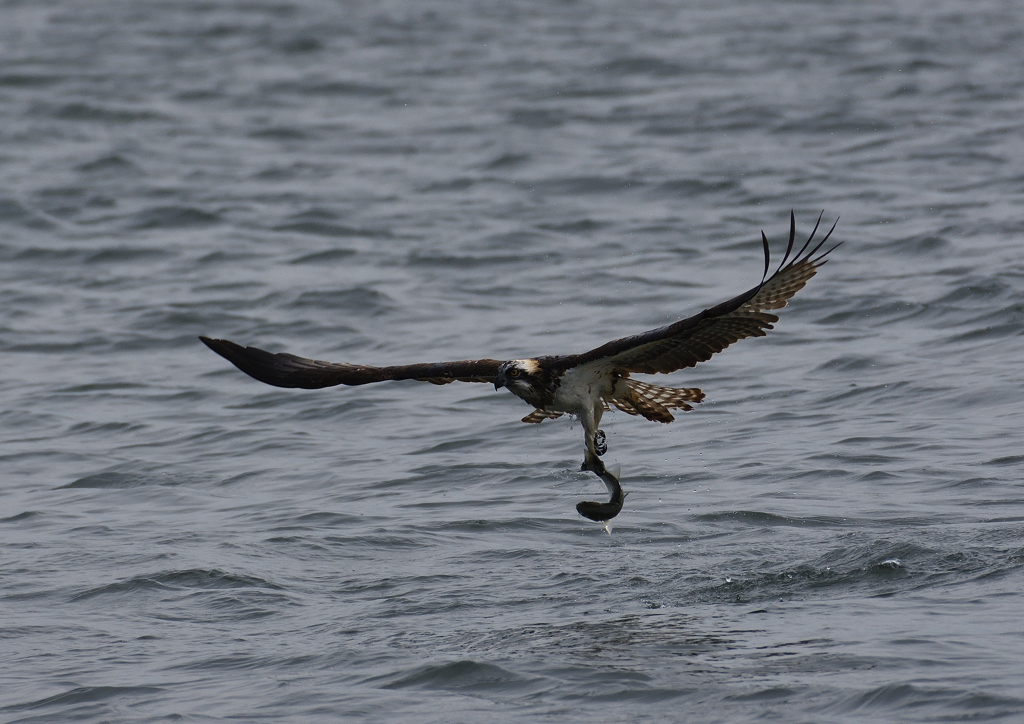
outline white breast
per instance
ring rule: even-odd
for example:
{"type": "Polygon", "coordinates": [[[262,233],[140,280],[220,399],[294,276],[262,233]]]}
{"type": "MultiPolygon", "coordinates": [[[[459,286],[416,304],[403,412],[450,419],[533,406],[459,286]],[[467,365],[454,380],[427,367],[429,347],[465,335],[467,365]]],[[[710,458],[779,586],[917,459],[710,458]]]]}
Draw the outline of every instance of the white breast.
{"type": "Polygon", "coordinates": [[[614,380],[605,366],[593,362],[566,371],[555,394],[553,403],[547,407],[551,410],[579,414],[585,410],[593,410],[597,405],[601,405],[602,398],[611,396],[614,380]]]}

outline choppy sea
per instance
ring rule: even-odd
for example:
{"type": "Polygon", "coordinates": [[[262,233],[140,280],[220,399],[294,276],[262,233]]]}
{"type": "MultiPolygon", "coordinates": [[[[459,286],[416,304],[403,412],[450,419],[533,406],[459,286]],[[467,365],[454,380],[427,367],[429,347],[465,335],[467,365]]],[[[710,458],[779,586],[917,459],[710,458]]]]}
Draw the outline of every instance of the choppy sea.
{"type": "Polygon", "coordinates": [[[0,719],[6,722],[429,721],[644,722],[1024,721],[1024,3],[1002,1],[474,2],[0,0],[0,719]],[[577,352],[687,316],[749,288],[761,278],[761,228],[781,253],[792,208],[804,235],[822,210],[842,244],[765,339],[744,340],[700,367],[648,381],[705,389],[707,401],[669,426],[610,412],[603,425],[629,497],[611,535],[574,512],[575,502],[605,496],[600,480],[581,472],[582,430],[565,419],[523,426],[524,403],[484,385],[399,383],[309,391],[270,388],[243,375],[197,341],[200,334],[321,359],[379,364],[577,352]]]}

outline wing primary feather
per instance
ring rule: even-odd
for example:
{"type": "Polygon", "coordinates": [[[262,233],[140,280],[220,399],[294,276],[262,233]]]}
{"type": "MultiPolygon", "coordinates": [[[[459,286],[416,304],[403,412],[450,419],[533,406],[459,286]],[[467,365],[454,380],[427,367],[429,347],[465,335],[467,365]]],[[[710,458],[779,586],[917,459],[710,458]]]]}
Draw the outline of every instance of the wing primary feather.
{"type": "MultiPolygon", "coordinates": [[[[832,228],[812,250],[806,255],[805,259],[809,259],[824,245],[831,235],[832,232],[835,228],[835,226],[838,222],[838,217],[835,223],[832,228]]],[[[807,244],[805,244],[805,247],[810,244],[811,240],[813,237],[814,232],[812,232],[812,236],[808,240],[807,244]]],[[[815,231],[816,231],[818,227],[816,224],[815,231]]],[[[803,254],[803,250],[801,250],[801,255],[803,254]]]]}
{"type": "Polygon", "coordinates": [[[835,245],[824,252],[819,256],[814,259],[810,260],[812,264],[814,264],[816,268],[823,266],[829,261],[826,257],[836,248],[842,245],[843,242],[840,242],[835,245]]]}
{"type": "Polygon", "coordinates": [[[770,251],[768,242],[765,234],[762,229],[762,239],[765,258],[765,267],[762,279],[762,285],[767,278],[767,276],[770,266],[770,251]]]}
{"type": "MultiPolygon", "coordinates": [[[[822,241],[823,243],[829,239],[836,227],[838,223],[839,217],[838,216],[833,225],[825,236],[822,241]]],[[[842,242],[837,243],[832,249],[836,248],[836,246],[840,245],[842,242]]],[[[826,252],[822,256],[826,255],[830,252],[826,252]]]]}
{"type": "Polygon", "coordinates": [[[832,247],[815,258],[810,260],[810,263],[816,266],[821,266],[829,261],[825,258],[835,249],[839,246],[845,242],[839,242],[832,247]]]}
{"type": "Polygon", "coordinates": [[[796,256],[796,258],[802,257],[807,249],[811,243],[819,227],[820,221],[823,215],[823,211],[822,211],[811,233],[799,252],[796,256]]]}
{"type": "Polygon", "coordinates": [[[787,248],[783,258],[779,265],[778,269],[776,271],[776,275],[784,267],[787,261],[788,261],[794,245],[796,229],[795,228],[795,212],[791,209],[791,224],[787,248]]]}

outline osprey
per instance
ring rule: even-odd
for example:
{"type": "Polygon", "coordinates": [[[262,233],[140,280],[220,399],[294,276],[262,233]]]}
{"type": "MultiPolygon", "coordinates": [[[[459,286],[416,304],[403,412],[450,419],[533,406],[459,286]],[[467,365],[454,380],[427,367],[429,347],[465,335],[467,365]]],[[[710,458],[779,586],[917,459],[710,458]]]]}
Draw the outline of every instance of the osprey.
{"type": "Polygon", "coordinates": [[[544,356],[509,360],[484,359],[381,367],[314,360],[285,353],[273,353],[219,339],[199,337],[208,347],[260,382],[280,387],[314,389],[339,385],[357,385],[394,380],[417,380],[441,385],[457,381],[491,383],[497,391],[503,387],[536,409],[521,420],[529,424],[570,414],[582,422],[586,454],[581,470],[592,471],[604,481],[612,498],[606,503],[580,502],[576,510],[585,517],[606,524],[620,512],[625,496],[617,474],[607,470],[601,458],[607,451],[606,436],[599,426],[603,414],[611,405],[631,415],[662,423],[673,422],[672,409],[688,411],[705,397],[701,389],[662,387],[632,379],[631,374],[669,373],[698,364],[742,338],[765,335],[779,317],[766,311],[784,308],[790,298],[806,284],[836,246],[817,254],[836,226],[812,247],[822,216],[799,252],[793,256],[796,216],[792,213],[787,251],[775,272],[769,277],[770,255],[767,237],[761,233],[765,262],[761,283],[738,296],[673,324],[609,342],[582,354],[544,356]]]}

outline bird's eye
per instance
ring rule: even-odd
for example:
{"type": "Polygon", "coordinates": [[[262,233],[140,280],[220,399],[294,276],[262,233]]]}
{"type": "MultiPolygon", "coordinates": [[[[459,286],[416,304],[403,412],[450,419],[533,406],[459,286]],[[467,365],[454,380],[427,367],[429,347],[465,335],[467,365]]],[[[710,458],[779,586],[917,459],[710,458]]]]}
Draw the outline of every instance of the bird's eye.
{"type": "Polygon", "coordinates": [[[519,376],[520,372],[518,368],[512,368],[509,373],[511,377],[515,377],[519,376]]]}

